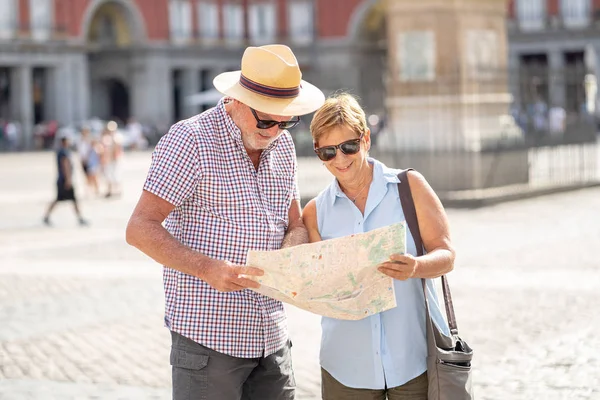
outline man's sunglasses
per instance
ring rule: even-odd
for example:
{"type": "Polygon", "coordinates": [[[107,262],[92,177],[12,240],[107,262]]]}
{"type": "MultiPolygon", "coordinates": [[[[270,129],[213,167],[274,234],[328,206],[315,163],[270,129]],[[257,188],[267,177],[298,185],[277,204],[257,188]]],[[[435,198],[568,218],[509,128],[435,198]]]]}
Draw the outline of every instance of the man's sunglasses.
{"type": "Polygon", "coordinates": [[[299,124],[300,120],[298,116],[293,119],[288,121],[284,121],[264,120],[260,119],[254,109],[250,108],[251,111],[257,122],[256,127],[259,129],[269,129],[277,125],[279,129],[283,130],[287,130],[291,129],[295,127],[299,124]]]}
{"type": "Polygon", "coordinates": [[[326,146],[313,149],[319,158],[323,161],[329,161],[335,158],[337,154],[337,148],[343,153],[347,155],[353,155],[359,152],[361,147],[361,141],[363,137],[363,133],[359,138],[346,141],[341,143],[337,145],[326,146]]]}

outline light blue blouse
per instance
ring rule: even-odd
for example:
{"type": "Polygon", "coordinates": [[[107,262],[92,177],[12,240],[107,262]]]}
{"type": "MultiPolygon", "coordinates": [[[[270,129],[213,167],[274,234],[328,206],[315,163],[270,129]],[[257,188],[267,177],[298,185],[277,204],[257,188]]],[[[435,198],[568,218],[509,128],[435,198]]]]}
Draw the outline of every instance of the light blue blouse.
{"type": "MultiPolygon", "coordinates": [[[[377,389],[391,388],[402,385],[426,371],[426,358],[427,354],[424,298],[420,279],[410,279],[406,281],[394,280],[397,307],[358,321],[350,321],[323,317],[320,357],[321,366],[343,385],[354,388],[377,389]]],[[[319,232],[323,240],[365,232],[405,220],[397,187],[399,170],[391,169],[375,159],[369,158],[369,162],[373,164],[373,178],[363,216],[350,199],[344,194],[335,179],[316,199],[317,219],[319,232]]],[[[440,310],[432,281],[428,280],[427,284],[434,322],[447,334],[449,330],[440,310]]],[[[407,228],[407,253],[416,255],[415,243],[407,228]]]]}

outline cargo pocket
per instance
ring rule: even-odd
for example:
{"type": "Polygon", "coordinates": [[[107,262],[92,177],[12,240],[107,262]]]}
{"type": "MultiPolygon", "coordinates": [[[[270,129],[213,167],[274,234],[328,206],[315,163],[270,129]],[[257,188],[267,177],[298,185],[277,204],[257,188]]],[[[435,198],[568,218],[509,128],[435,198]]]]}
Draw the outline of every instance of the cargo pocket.
{"type": "Polygon", "coordinates": [[[208,383],[208,374],[205,367],[207,366],[209,359],[209,355],[203,355],[195,354],[171,347],[170,361],[172,368],[173,400],[207,399],[208,383]]]}

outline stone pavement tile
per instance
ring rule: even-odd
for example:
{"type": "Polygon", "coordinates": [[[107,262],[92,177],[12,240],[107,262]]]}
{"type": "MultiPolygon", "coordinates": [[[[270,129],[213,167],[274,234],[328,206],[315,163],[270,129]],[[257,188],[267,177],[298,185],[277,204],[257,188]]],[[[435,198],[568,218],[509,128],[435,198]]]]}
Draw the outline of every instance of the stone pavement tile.
{"type": "Polygon", "coordinates": [[[167,400],[171,398],[171,393],[170,389],[164,388],[159,389],[122,385],[75,383],[70,383],[40,380],[24,380],[10,380],[0,381],[0,400],[167,400]]]}
{"type": "MultiPolygon", "coordinates": [[[[3,187],[10,188],[11,197],[0,194],[0,205],[5,212],[0,220],[0,400],[94,399],[170,399],[169,335],[162,326],[163,298],[160,268],[123,241],[125,223],[137,198],[149,159],[146,154],[131,155],[125,164],[126,192],[119,200],[85,200],[82,207],[93,223],[89,229],[79,229],[69,207],[57,209],[55,229],[42,227],[39,216],[53,194],[52,157],[45,154],[15,158],[18,162],[5,167],[17,170],[3,187]]],[[[600,228],[595,217],[600,207],[600,189],[592,189],[473,210],[448,210],[458,256],[456,268],[450,277],[461,333],[475,349],[474,374],[477,399],[539,399],[599,399],[599,339],[600,273],[595,248],[600,241],[600,228]]],[[[320,317],[287,306],[299,400],[320,398],[318,353],[320,337],[320,317]]],[[[313,168],[302,163],[302,171],[313,168]]],[[[318,174],[319,165],[310,173],[318,174]]]]}
{"type": "Polygon", "coordinates": [[[600,338],[596,333],[600,327],[600,314],[591,312],[600,306],[600,293],[596,291],[579,293],[572,291],[547,293],[542,286],[523,291],[497,290],[492,292],[485,288],[469,287],[456,290],[455,303],[461,336],[467,340],[474,349],[474,382],[477,398],[487,400],[506,398],[508,392],[513,400],[528,400],[533,398],[556,399],[594,399],[600,395],[600,352],[591,350],[600,348],[600,338]],[[467,298],[478,299],[476,308],[467,298]]]}
{"type": "Polygon", "coordinates": [[[557,336],[545,341],[537,342],[526,348],[515,348],[498,358],[495,363],[488,363],[474,375],[478,383],[477,398],[487,400],[497,399],[509,391],[513,393],[511,399],[524,400],[539,398],[552,400],[575,399],[585,399],[594,400],[600,398],[600,354],[591,352],[590,349],[600,348],[600,340],[594,329],[582,329],[578,331],[557,336]]]}

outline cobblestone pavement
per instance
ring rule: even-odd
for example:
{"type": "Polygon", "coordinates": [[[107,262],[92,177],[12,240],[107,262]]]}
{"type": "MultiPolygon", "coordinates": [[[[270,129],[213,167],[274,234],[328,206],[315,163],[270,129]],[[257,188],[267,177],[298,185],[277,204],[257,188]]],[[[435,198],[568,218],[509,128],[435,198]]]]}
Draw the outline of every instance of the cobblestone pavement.
{"type": "MultiPolygon", "coordinates": [[[[59,206],[53,216],[54,228],[43,227],[40,220],[48,201],[53,197],[54,161],[51,153],[0,155],[0,365],[0,400],[50,399],[170,399],[169,334],[162,326],[163,298],[160,267],[124,243],[124,226],[139,194],[149,160],[148,153],[129,153],[122,171],[126,189],[122,198],[106,200],[82,197],[82,208],[93,224],[87,228],[79,228],[69,206],[59,206]]],[[[461,333],[475,349],[474,378],[477,399],[553,400],[600,399],[600,264],[594,250],[600,243],[600,189],[591,189],[472,210],[449,210],[455,244],[459,255],[455,271],[450,276],[461,333]]],[[[319,399],[318,349],[320,332],[319,317],[289,307],[289,324],[294,340],[293,354],[299,399],[319,399]]],[[[326,170],[314,160],[300,160],[300,182],[304,192],[314,192],[330,182],[326,170]]]]}

